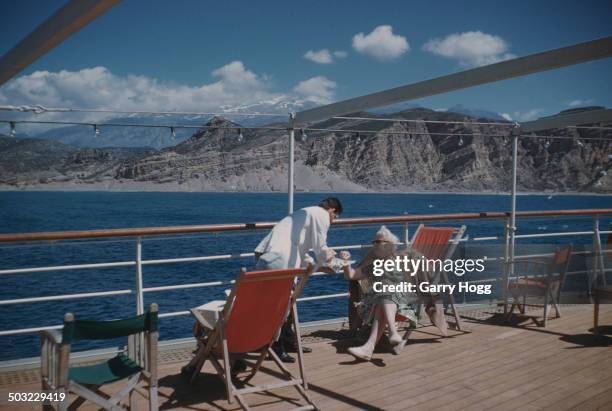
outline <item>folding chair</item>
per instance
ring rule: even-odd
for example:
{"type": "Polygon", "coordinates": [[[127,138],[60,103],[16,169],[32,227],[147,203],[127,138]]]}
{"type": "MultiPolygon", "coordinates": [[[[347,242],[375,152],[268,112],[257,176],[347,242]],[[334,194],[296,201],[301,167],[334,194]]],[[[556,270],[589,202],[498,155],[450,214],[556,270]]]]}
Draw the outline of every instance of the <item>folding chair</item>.
{"type": "Polygon", "coordinates": [[[563,286],[572,251],[572,245],[570,244],[556,251],[551,261],[542,261],[533,259],[529,260],[518,260],[514,262],[514,271],[517,278],[510,282],[508,288],[513,297],[513,302],[509,311],[508,316],[512,315],[514,308],[517,307],[522,314],[525,314],[525,307],[532,304],[527,304],[527,296],[544,296],[543,319],[540,323],[534,315],[530,318],[539,326],[545,327],[547,322],[549,301],[552,302],[556,312],[556,319],[561,316],[559,305],[560,294],[563,286]],[[522,297],[522,304],[520,301],[522,297]]]}
{"type": "Polygon", "coordinates": [[[294,387],[309,405],[298,409],[318,409],[309,397],[306,391],[308,387],[305,376],[296,301],[312,270],[312,266],[307,269],[285,269],[248,272],[243,268],[215,324],[197,308],[191,310],[198,324],[205,332],[198,339],[198,348],[195,356],[188,365],[183,368],[183,373],[190,375],[193,383],[207,359],[211,361],[212,365],[225,382],[228,400],[231,404],[235,396],[242,409],[249,410],[243,394],[260,392],[290,386],[294,387]],[[297,351],[300,377],[295,379],[271,348],[290,309],[292,313],[298,347],[297,351]],[[245,388],[236,388],[232,380],[230,360],[232,354],[259,353],[255,364],[248,363],[252,370],[243,381],[245,388]],[[259,386],[245,386],[255,375],[268,355],[270,356],[283,373],[285,380],[278,383],[259,386]],[[294,281],[297,277],[299,279],[294,289],[294,281]],[[223,367],[218,359],[223,357],[223,367]]]}
{"type": "MultiPolygon", "coordinates": [[[[451,259],[467,227],[463,225],[459,227],[427,227],[421,223],[417,229],[410,244],[410,249],[419,253],[428,259],[438,260],[451,259]]],[[[454,296],[448,293],[449,303],[452,308],[456,323],[457,330],[461,330],[461,324],[459,315],[455,305],[454,296]]],[[[449,283],[448,277],[444,271],[440,273],[433,273],[435,278],[426,278],[427,281],[431,281],[436,280],[435,276],[440,275],[445,285],[449,283]]],[[[444,324],[435,324],[445,334],[445,319],[440,319],[444,324]]],[[[441,305],[435,296],[432,296],[432,305],[441,305]]],[[[400,315],[396,316],[396,321],[405,321],[406,319],[400,315]]],[[[417,282],[417,287],[420,280],[418,274],[415,278],[417,282]]],[[[405,338],[409,335],[408,331],[405,338]]]]}
{"type": "MultiPolygon", "coordinates": [[[[120,401],[129,394],[130,408],[135,410],[135,398],[133,394],[137,392],[149,399],[149,411],[158,411],[157,377],[158,308],[156,304],[151,304],[148,313],[127,319],[107,321],[75,320],[73,315],[69,313],[65,315],[62,333],[55,330],[46,330],[41,332],[41,363],[42,389],[65,394],[65,400],[58,403],[58,410],[75,410],[87,400],[106,410],[124,410],[120,401]],[[122,352],[105,362],[79,367],[69,367],[69,359],[72,342],[80,340],[99,340],[116,338],[130,336],[127,353],[122,352]],[[101,391],[100,386],[128,378],[126,385],[111,396],[101,391]],[[142,380],[148,384],[147,392],[141,391],[136,385],[142,380]],[[77,397],[72,404],[68,405],[68,393],[75,393],[77,397]]],[[[49,404],[44,408],[53,408],[49,404]]]]}

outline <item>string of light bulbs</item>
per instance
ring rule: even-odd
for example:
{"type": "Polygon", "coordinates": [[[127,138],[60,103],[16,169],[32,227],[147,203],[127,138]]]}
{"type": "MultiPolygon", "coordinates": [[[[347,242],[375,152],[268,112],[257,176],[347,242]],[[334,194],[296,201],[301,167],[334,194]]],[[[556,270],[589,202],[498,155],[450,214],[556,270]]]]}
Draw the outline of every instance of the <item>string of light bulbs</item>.
{"type": "MultiPolygon", "coordinates": [[[[127,127],[150,128],[164,128],[169,130],[172,138],[176,138],[176,129],[200,129],[233,130],[237,132],[237,138],[240,143],[244,140],[243,130],[287,131],[296,130],[300,133],[301,141],[305,141],[309,138],[307,132],[324,133],[326,132],[348,134],[355,134],[358,138],[360,134],[375,134],[398,135],[416,136],[421,135],[459,137],[459,145],[463,145],[464,142],[462,137],[468,137],[475,136],[509,138],[510,134],[470,133],[449,133],[433,132],[378,130],[343,129],[325,128],[311,128],[307,127],[295,129],[284,127],[260,126],[229,126],[170,124],[145,124],[123,123],[110,123],[100,122],[96,123],[69,121],[9,120],[0,119],[0,123],[9,123],[11,136],[16,136],[16,123],[30,124],[70,125],[85,126],[92,127],[96,137],[101,136],[101,127],[127,127]]],[[[582,137],[578,138],[569,136],[543,135],[533,134],[520,134],[519,138],[538,138],[550,140],[561,139],[577,140],[579,145],[582,144],[580,140],[599,141],[612,141],[612,138],[598,137],[582,137]]]]}

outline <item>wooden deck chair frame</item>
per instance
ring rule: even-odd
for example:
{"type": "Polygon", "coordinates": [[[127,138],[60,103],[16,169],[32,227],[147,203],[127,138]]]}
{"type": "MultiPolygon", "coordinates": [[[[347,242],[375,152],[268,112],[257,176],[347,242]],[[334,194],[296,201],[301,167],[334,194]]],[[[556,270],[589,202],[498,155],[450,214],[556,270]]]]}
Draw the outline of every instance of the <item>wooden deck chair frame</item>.
{"type": "Polygon", "coordinates": [[[520,278],[513,281],[509,284],[509,290],[514,298],[507,316],[509,318],[512,314],[516,307],[524,316],[527,306],[541,306],[541,304],[527,304],[527,295],[544,295],[543,316],[542,321],[538,321],[537,316],[528,316],[533,320],[536,325],[545,327],[547,323],[549,306],[551,302],[558,318],[562,317],[559,305],[560,295],[571,257],[573,247],[569,244],[558,249],[550,261],[530,260],[519,260],[515,261],[515,275],[519,276],[522,272],[525,278],[520,278]],[[535,272],[530,267],[540,268],[545,271],[538,272],[539,276],[534,275],[532,279],[526,274],[535,272]]]}
{"type": "Polygon", "coordinates": [[[310,265],[307,269],[284,269],[248,272],[243,267],[216,323],[212,328],[210,324],[197,309],[190,310],[199,326],[206,330],[205,335],[198,339],[198,348],[194,357],[183,369],[183,373],[189,376],[192,384],[208,359],[224,382],[226,389],[228,402],[232,403],[235,398],[243,409],[250,410],[243,394],[262,392],[284,387],[293,386],[309,405],[297,408],[301,410],[319,410],[306,391],[308,387],[306,379],[301,343],[299,323],[296,301],[313,270],[310,265]],[[253,282],[281,280],[289,278],[293,280],[286,285],[292,289],[294,283],[293,279],[300,278],[292,292],[290,289],[286,303],[285,316],[274,325],[275,332],[264,345],[257,349],[248,351],[260,354],[255,363],[247,363],[252,368],[249,374],[241,383],[246,384],[253,378],[260,368],[264,360],[269,356],[280,369],[286,380],[278,383],[258,386],[248,386],[244,388],[236,388],[232,380],[230,360],[230,342],[228,338],[227,331],[232,321],[232,313],[241,297],[240,290],[242,284],[253,282]],[[289,310],[291,310],[296,337],[298,362],[300,378],[295,378],[284,365],[273,350],[272,346],[289,310]],[[216,357],[222,357],[222,362],[216,357]]]}
{"type": "MultiPolygon", "coordinates": [[[[64,316],[64,327],[61,333],[55,330],[41,330],[41,377],[42,389],[65,395],[65,400],[56,403],[59,410],[75,410],[86,401],[90,401],[103,409],[115,411],[125,409],[119,402],[129,394],[130,409],[136,409],[135,392],[149,399],[149,411],[158,411],[157,372],[158,308],[156,304],[151,304],[147,313],[132,318],[108,321],[75,320],[74,316],[69,313],[64,316]],[[127,355],[121,353],[108,361],[92,365],[70,368],[69,363],[72,342],[76,340],[96,340],[122,337],[129,336],[127,355]],[[113,395],[102,392],[99,388],[107,383],[118,381],[127,378],[127,384],[113,395]],[[69,393],[77,394],[77,398],[69,405],[69,393]],[[147,385],[146,391],[136,386],[143,380],[147,385]],[[93,380],[104,381],[104,376],[111,381],[98,383],[93,380]]],[[[42,409],[53,409],[53,405],[45,404],[42,409]]]]}
{"type": "MultiPolygon", "coordinates": [[[[464,225],[457,227],[430,227],[420,224],[415,232],[409,245],[409,249],[419,252],[429,259],[439,259],[443,260],[452,258],[452,257],[468,226],[464,225]],[[426,230],[434,230],[438,231],[445,230],[450,234],[449,239],[445,247],[441,250],[435,250],[419,248],[419,246],[423,246],[428,244],[422,244],[418,241],[426,230]]],[[[461,320],[455,302],[454,296],[450,293],[448,293],[449,304],[452,308],[452,312],[456,322],[456,329],[461,331],[461,320]]],[[[437,273],[441,277],[444,284],[448,284],[449,280],[446,272],[442,271],[441,273],[437,273]]],[[[418,287],[419,280],[418,275],[415,278],[418,287]]],[[[419,307],[418,314],[421,318],[421,307],[419,307]]],[[[408,329],[405,338],[407,338],[410,331],[408,329]]],[[[436,303],[435,299],[432,303],[436,303]]]]}

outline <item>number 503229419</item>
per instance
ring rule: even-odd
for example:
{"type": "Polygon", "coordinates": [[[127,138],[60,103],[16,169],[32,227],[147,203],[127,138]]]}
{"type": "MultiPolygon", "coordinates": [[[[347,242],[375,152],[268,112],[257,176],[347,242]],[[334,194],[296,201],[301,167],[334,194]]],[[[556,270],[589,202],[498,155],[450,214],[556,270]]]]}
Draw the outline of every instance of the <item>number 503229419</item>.
{"type": "Polygon", "coordinates": [[[50,392],[9,392],[8,395],[8,402],[60,402],[66,400],[66,393],[50,392]]]}

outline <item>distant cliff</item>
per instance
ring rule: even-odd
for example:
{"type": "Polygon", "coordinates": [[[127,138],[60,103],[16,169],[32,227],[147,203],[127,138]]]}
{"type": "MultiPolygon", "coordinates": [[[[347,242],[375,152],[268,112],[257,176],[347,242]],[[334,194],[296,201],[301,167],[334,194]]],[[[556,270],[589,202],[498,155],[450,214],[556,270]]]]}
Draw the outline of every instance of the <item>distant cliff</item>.
{"type": "Polygon", "coordinates": [[[68,181],[85,184],[94,184],[106,179],[114,179],[118,167],[128,158],[133,159],[156,151],[148,148],[90,148],[76,149],[70,146],[50,140],[29,138],[22,138],[18,139],[0,135],[0,184],[19,187],[48,184],[68,181]]]}
{"type": "MultiPolygon", "coordinates": [[[[506,137],[509,127],[472,124],[424,123],[360,120],[330,120],[312,126],[312,128],[337,130],[310,132],[304,142],[296,132],[296,189],[308,191],[406,191],[429,190],[454,191],[508,191],[510,186],[511,166],[511,141],[506,137]],[[350,130],[368,130],[358,134],[350,130]],[[464,134],[460,138],[448,134],[464,134]]],[[[202,129],[180,144],[160,150],[103,148],[99,149],[72,149],[68,146],[43,140],[30,140],[17,145],[11,137],[0,138],[0,184],[23,187],[42,186],[46,184],[69,183],[73,188],[96,183],[107,189],[122,189],[212,191],[286,191],[288,138],[287,131],[243,130],[243,140],[238,139],[238,130],[221,129],[240,125],[215,117],[202,129]]],[[[526,138],[520,139],[519,152],[518,185],[520,191],[560,191],[612,193],[612,156],[610,131],[565,129],[545,131],[538,134],[568,136],[576,139],[552,140],[526,138]],[[604,137],[608,141],[588,141],[589,137],[604,137]]],[[[478,121],[467,115],[416,108],[397,113],[375,116],[382,118],[415,119],[445,121],[478,121]]],[[[375,117],[373,114],[360,113],[360,117],[375,117]]]]}

